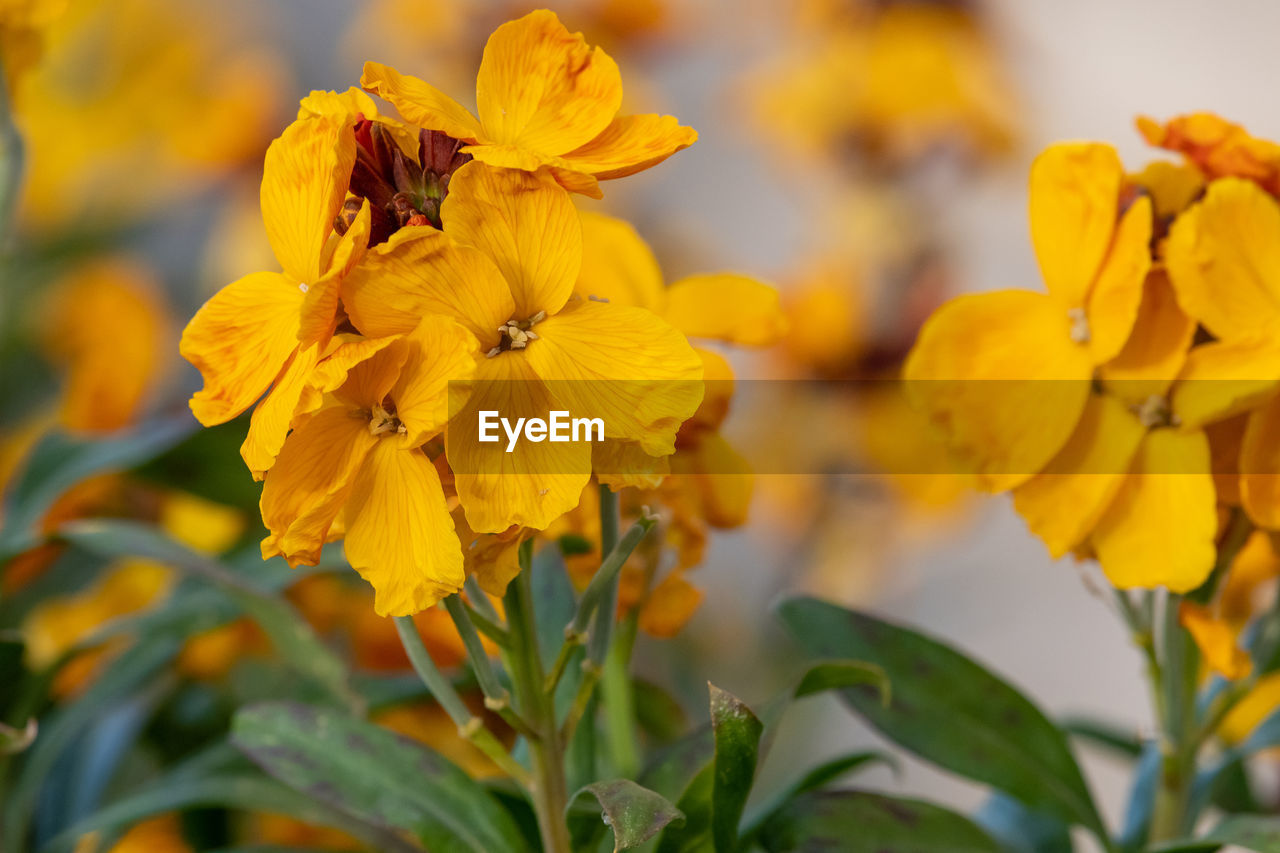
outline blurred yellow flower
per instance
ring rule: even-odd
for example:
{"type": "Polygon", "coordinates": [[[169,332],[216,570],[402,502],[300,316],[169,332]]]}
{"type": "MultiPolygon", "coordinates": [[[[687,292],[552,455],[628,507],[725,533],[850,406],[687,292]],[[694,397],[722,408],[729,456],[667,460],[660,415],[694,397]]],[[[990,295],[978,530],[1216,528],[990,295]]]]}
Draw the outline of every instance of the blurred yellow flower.
{"type": "Polygon", "coordinates": [[[598,181],[628,176],[657,164],[696,141],[696,131],[680,126],[673,117],[653,115],[617,116],[622,100],[622,83],[616,63],[599,48],[589,48],[580,34],[570,34],[553,12],[540,9],[496,28],[486,45],[476,83],[477,118],[451,98],[423,81],[376,62],[366,63],[361,85],[390,101],[408,122],[467,143],[463,151],[492,166],[534,171],[545,166],[567,189],[599,197],[598,181]]]}
{"type": "Polygon", "coordinates": [[[44,53],[47,30],[65,10],[68,0],[0,0],[0,66],[10,98],[14,96],[25,74],[38,63],[44,53]]]}

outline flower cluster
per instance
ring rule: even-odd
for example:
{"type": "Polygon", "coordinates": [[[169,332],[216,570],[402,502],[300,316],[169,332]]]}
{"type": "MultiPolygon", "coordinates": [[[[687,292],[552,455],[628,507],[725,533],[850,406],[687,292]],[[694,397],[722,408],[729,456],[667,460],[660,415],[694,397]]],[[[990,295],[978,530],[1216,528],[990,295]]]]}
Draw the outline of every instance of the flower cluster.
{"type": "Polygon", "coordinates": [[[524,414],[562,408],[603,417],[607,451],[661,458],[674,452],[677,430],[701,403],[703,363],[673,318],[648,305],[581,291],[585,228],[570,193],[599,197],[599,182],[645,170],[692,143],[697,135],[666,115],[617,115],[623,97],[618,68],[604,52],[567,31],[553,13],[540,10],[496,29],[485,48],[476,84],[477,116],[426,83],[378,63],[366,63],[361,90],[313,93],[302,101],[297,120],[268,148],[261,194],[263,221],[282,271],[252,273],[225,287],[201,308],[183,334],[181,352],[203,373],[204,385],[190,405],[203,425],[226,422],[256,404],[241,456],[263,482],[264,556],[282,555],[292,564],[315,564],[325,543],[343,538],[348,561],[375,587],[380,615],[411,615],[460,590],[471,568],[487,591],[499,592],[511,575],[463,558],[486,550],[485,535],[507,544],[527,529],[541,530],[576,506],[593,470],[590,444],[524,444],[495,460],[474,441],[445,439],[447,425],[474,424],[478,409],[524,414]],[[392,103],[400,118],[382,114],[368,92],[392,103]]]}
{"type": "Polygon", "coordinates": [[[1275,340],[1280,304],[1280,203],[1275,194],[1279,149],[1212,115],[1198,113],[1161,124],[1145,118],[1138,123],[1148,141],[1183,155],[1183,162],[1154,161],[1138,173],[1127,173],[1111,146],[1091,143],[1056,144],[1037,157],[1030,175],[1030,231],[1047,292],[1004,290],[959,297],[940,308],[924,326],[906,367],[907,392],[925,410],[987,491],[1012,493],[1015,508],[1055,556],[1095,557],[1117,589],[1165,587],[1176,593],[1197,589],[1209,578],[1232,530],[1280,528],[1279,472],[1280,352],[1275,340]]]}

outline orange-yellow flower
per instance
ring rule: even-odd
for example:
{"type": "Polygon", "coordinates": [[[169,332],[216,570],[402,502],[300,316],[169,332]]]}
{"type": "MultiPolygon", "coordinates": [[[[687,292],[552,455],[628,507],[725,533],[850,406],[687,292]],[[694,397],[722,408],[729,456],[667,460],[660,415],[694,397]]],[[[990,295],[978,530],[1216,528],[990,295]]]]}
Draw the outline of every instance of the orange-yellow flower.
{"type": "Polygon", "coordinates": [[[1253,180],[1272,194],[1280,193],[1280,145],[1251,135],[1241,126],[1227,121],[1211,113],[1201,112],[1176,117],[1162,124],[1148,117],[1139,117],[1137,127],[1148,143],[1182,154],[1209,178],[1238,177],[1253,180]]]}
{"type": "Polygon", "coordinates": [[[531,171],[546,167],[567,188],[599,198],[598,181],[628,176],[657,164],[696,141],[696,131],[679,125],[674,117],[653,115],[617,115],[622,101],[622,83],[617,65],[601,48],[589,48],[581,34],[570,34],[553,12],[541,9],[497,28],[486,45],[476,83],[477,118],[451,98],[423,81],[376,62],[366,63],[361,85],[391,102],[409,123],[469,143],[463,150],[488,165],[531,171]]]}

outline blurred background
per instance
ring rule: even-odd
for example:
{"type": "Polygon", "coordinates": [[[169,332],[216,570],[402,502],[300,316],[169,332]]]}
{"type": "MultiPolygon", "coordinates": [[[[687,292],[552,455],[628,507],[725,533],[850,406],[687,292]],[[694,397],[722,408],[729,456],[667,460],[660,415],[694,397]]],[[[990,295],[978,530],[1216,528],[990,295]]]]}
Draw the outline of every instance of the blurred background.
{"type": "MultiPolygon", "coordinates": [[[[630,110],[672,113],[699,131],[699,143],[655,169],[605,187],[606,200],[581,205],[626,217],[653,246],[668,281],[698,271],[732,269],[775,283],[792,322],[789,338],[771,350],[731,356],[740,379],[891,377],[928,312],[951,294],[1041,284],[1027,236],[1025,178],[1034,155],[1053,140],[1085,138],[1112,142],[1134,171],[1155,157],[1134,130],[1134,118],[1211,110],[1263,137],[1280,137],[1280,116],[1265,88],[1280,69],[1274,46],[1280,8],[1267,0],[1224,3],[827,0],[567,0],[551,8],[619,60],[630,110]]],[[[256,207],[263,152],[309,90],[355,86],[366,58],[386,62],[470,103],[481,49],[490,30],[534,4],[453,0],[222,0],[68,0],[48,27],[36,11],[0,30],[14,120],[26,144],[27,173],[0,285],[0,477],[9,477],[46,426],[103,434],[183,407],[199,376],[177,356],[176,340],[185,321],[215,289],[249,271],[275,268],[256,207]]],[[[892,400],[832,400],[848,432],[823,437],[832,455],[865,476],[760,476],[749,515],[719,525],[692,580],[705,593],[702,605],[678,634],[641,639],[638,667],[652,682],[677,684],[691,713],[700,713],[708,679],[751,702],[773,695],[788,679],[788,648],[768,609],[782,591],[801,589],[909,622],[957,644],[1034,696],[1052,715],[1101,717],[1138,732],[1150,722],[1139,659],[1088,566],[1052,562],[1003,499],[978,499],[954,478],[880,476],[936,449],[892,400]]],[[[229,510],[227,541],[256,539],[256,488],[236,455],[244,420],[217,432],[181,473],[190,491],[229,510]]],[[[779,732],[762,788],[839,749],[874,743],[876,737],[827,698],[801,704],[779,732]]],[[[983,792],[911,763],[901,779],[881,770],[869,781],[972,808],[983,792]]],[[[1129,774],[1105,756],[1085,754],[1087,770],[1110,820],[1118,820],[1129,774]]],[[[725,433],[738,441],[786,443],[787,435],[769,434],[770,412],[735,410],[725,433]]],[[[160,500],[152,515],[176,514],[164,500],[134,492],[111,500],[160,500]]],[[[18,584],[17,563],[6,568],[5,584],[18,584]]]]}

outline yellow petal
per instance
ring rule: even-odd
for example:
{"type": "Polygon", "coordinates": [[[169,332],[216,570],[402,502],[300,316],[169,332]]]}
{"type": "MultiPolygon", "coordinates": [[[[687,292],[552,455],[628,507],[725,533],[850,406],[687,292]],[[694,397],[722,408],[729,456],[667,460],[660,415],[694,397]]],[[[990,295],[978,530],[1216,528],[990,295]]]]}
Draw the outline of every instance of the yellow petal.
{"type": "Polygon", "coordinates": [[[1051,146],[1037,157],[1031,169],[1029,194],[1031,235],[1043,278],[1051,294],[1069,306],[1083,306],[1103,261],[1115,230],[1123,171],[1119,157],[1111,146],[1097,143],[1062,143],[1051,146]]]}
{"type": "Polygon", "coordinates": [[[748,461],[719,432],[702,436],[694,448],[678,450],[671,460],[672,473],[696,489],[703,518],[712,526],[723,529],[736,528],[746,523],[754,488],[754,475],[748,461]]]}
{"type": "Polygon", "coordinates": [[[370,202],[365,200],[346,233],[334,242],[335,246],[320,278],[307,286],[302,307],[298,335],[301,344],[316,343],[323,347],[329,343],[338,321],[339,298],[342,280],[364,257],[371,226],[370,202]]]}
{"type": "Polygon", "coordinates": [[[1172,409],[1186,429],[1226,418],[1252,408],[1272,393],[1280,383],[1280,342],[1271,339],[1261,338],[1213,342],[1194,347],[1189,353],[1172,395],[1172,409]]]}
{"type": "Polygon", "coordinates": [[[420,450],[402,450],[396,441],[378,440],[356,477],[347,502],[344,549],[349,562],[375,589],[375,610],[381,616],[406,616],[427,609],[445,597],[459,591],[465,579],[461,547],[450,516],[436,468],[420,450]]]}
{"type": "Polygon", "coordinates": [[[1254,530],[1232,562],[1219,595],[1217,606],[1220,614],[1223,618],[1246,622],[1258,612],[1260,593],[1266,593],[1268,584],[1280,576],[1280,557],[1277,553],[1271,532],[1263,530],[1254,530]]]}
{"type": "Polygon", "coordinates": [[[479,442],[478,417],[481,410],[497,412],[514,424],[518,418],[536,417],[546,419],[550,411],[564,408],[549,393],[529,364],[525,353],[510,352],[478,362],[472,391],[462,404],[451,407],[456,411],[446,431],[447,460],[455,474],[455,484],[471,530],[482,533],[499,533],[514,525],[542,530],[577,504],[590,475],[590,445],[584,442],[553,443],[546,441],[535,443],[522,439],[509,454],[506,437],[500,429],[497,443],[479,442]]]}
{"type": "Polygon", "coordinates": [[[1150,199],[1140,196],[1128,209],[1115,232],[1113,241],[1087,299],[1086,314],[1090,331],[1089,348],[1095,363],[1100,364],[1115,356],[1130,338],[1143,296],[1145,279],[1151,266],[1150,243],[1153,225],[1150,199]]]}
{"type": "Polygon", "coordinates": [[[553,12],[540,9],[498,27],[489,38],[482,57],[476,87],[478,112],[486,141],[510,144],[554,155],[569,152],[598,136],[615,116],[622,102],[622,86],[618,66],[601,48],[589,48],[581,34],[570,34],[553,12]]]}
{"type": "MultiPolygon", "coordinates": [[[[275,386],[254,410],[247,435],[240,449],[241,456],[256,479],[260,479],[273,464],[291,427],[306,386],[320,357],[320,346],[312,345],[297,351],[275,386]]],[[[319,401],[314,399],[312,404],[318,407],[319,401]]]]}
{"type": "Polygon", "coordinates": [[[442,132],[456,139],[475,143],[480,133],[479,122],[464,108],[446,95],[418,78],[401,74],[391,67],[375,62],[365,62],[360,84],[365,90],[381,97],[391,103],[405,120],[419,127],[442,132]]]}
{"type": "Polygon", "coordinates": [[[1252,662],[1248,654],[1238,643],[1238,629],[1225,621],[1214,617],[1208,609],[1185,599],[1179,606],[1179,618],[1182,625],[1191,634],[1209,667],[1224,678],[1234,680],[1248,677],[1252,670],[1252,662]]]}
{"type": "Polygon", "coordinates": [[[704,597],[703,592],[690,584],[682,572],[673,572],[666,577],[652,590],[639,615],[639,627],[649,635],[662,638],[674,637],[696,612],[704,597]]]}
{"type": "Polygon", "coordinates": [[[575,290],[581,298],[603,298],[612,303],[645,308],[660,314],[665,304],[663,277],[657,260],[650,248],[631,224],[623,220],[593,212],[582,212],[581,217],[583,240],[583,259],[575,290]]]}
{"type": "Polygon", "coordinates": [[[526,349],[530,366],[547,385],[552,396],[575,417],[602,418],[606,436],[637,441],[647,453],[657,456],[672,453],[678,427],[695,412],[703,396],[702,361],[679,332],[645,309],[577,300],[536,327],[539,338],[526,349]]]}
{"type": "Polygon", "coordinates": [[[592,446],[592,462],[593,472],[599,482],[616,491],[630,487],[644,489],[653,489],[658,487],[670,471],[670,456],[652,456],[646,453],[638,443],[613,439],[607,439],[592,446]]]}
{"type": "Polygon", "coordinates": [[[787,330],[787,321],[780,307],[778,293],[774,288],[747,276],[731,273],[714,273],[690,276],[676,281],[667,289],[667,307],[663,315],[666,320],[689,337],[709,338],[749,346],[768,346],[780,340],[787,330]]]}
{"type": "Polygon", "coordinates": [[[367,419],[354,415],[344,406],[338,405],[321,410],[290,434],[274,465],[266,475],[260,503],[263,521],[270,533],[262,543],[263,558],[282,555],[294,566],[303,563],[314,566],[331,527],[349,493],[356,473],[377,440],[369,431],[367,419]]]}
{"type": "Polygon", "coordinates": [[[441,213],[445,232],[459,242],[477,248],[494,261],[509,286],[515,305],[514,318],[524,320],[543,310],[549,314],[559,311],[571,294],[580,270],[582,254],[582,230],[578,215],[568,194],[545,172],[533,173],[494,168],[472,161],[453,175],[441,213]]]}
{"type": "Polygon", "coordinates": [[[301,99],[297,119],[328,117],[335,117],[353,123],[356,116],[361,115],[368,119],[372,119],[378,115],[377,106],[371,97],[359,88],[351,87],[342,92],[314,90],[301,99]]]}
{"type": "Polygon", "coordinates": [[[397,339],[378,349],[366,358],[350,367],[341,386],[335,389],[335,396],[347,404],[349,408],[369,413],[377,406],[381,407],[399,378],[401,370],[410,354],[410,348],[403,339],[397,339]]]}
{"type": "Polygon", "coordinates": [[[1193,166],[1165,161],[1153,161],[1132,179],[1152,196],[1155,214],[1162,219],[1171,219],[1187,208],[1204,189],[1205,181],[1203,174],[1193,166]]]}
{"type": "Polygon", "coordinates": [[[457,244],[440,231],[422,226],[398,230],[388,241],[373,248],[343,282],[342,290],[344,305],[355,327],[368,336],[380,337],[411,332],[424,314],[435,313],[451,316],[471,331],[485,350],[497,344],[500,336],[496,329],[514,316],[515,305],[509,287],[494,263],[477,249],[457,244]]]}
{"type": "Polygon", "coordinates": [[[673,116],[647,114],[617,117],[596,137],[580,147],[563,155],[561,159],[566,168],[591,175],[600,180],[621,178],[645,170],[662,162],[673,154],[693,144],[699,136],[692,128],[681,126],[673,116]]]}
{"type": "Polygon", "coordinates": [[[201,372],[205,385],[190,400],[191,410],[203,425],[211,426],[228,421],[241,413],[263,394],[282,369],[297,346],[298,319],[303,297],[296,285],[278,273],[254,273],[227,285],[201,307],[184,331],[180,345],[180,353],[201,372]]]}
{"type": "Polygon", "coordinates": [[[325,117],[295,121],[269,147],[266,154],[260,197],[264,223],[268,238],[285,274],[297,282],[309,285],[316,283],[322,274],[321,255],[337,214],[344,202],[356,154],[356,142],[350,126],[336,118],[325,117]]]}
{"type": "Polygon", "coordinates": [[[1132,333],[1123,349],[1115,358],[1101,367],[1099,372],[1108,393],[1118,396],[1136,405],[1153,395],[1164,396],[1184,366],[1197,324],[1182,312],[1166,275],[1161,270],[1148,275],[1144,286],[1142,302],[1132,333]]]}
{"type": "Polygon", "coordinates": [[[1075,549],[1090,533],[1126,479],[1133,459],[1147,431],[1120,400],[1104,395],[1092,395],[1072,437],[1043,472],[1013,490],[1014,507],[1027,523],[1030,530],[1044,542],[1053,558],[1058,559],[1075,549]]]}
{"type": "Polygon", "coordinates": [[[1267,402],[1249,415],[1242,443],[1239,464],[1241,497],[1243,505],[1251,518],[1260,526],[1271,530],[1280,529],[1280,395],[1273,395],[1267,402]]]}
{"type": "Polygon", "coordinates": [[[1219,735],[1227,744],[1237,744],[1243,741],[1280,706],[1280,671],[1261,676],[1256,685],[1238,703],[1225,718],[1218,730],[1219,735]]]}
{"type": "Polygon", "coordinates": [[[450,414],[450,382],[469,382],[475,371],[476,340],[468,331],[450,318],[439,315],[427,315],[413,332],[404,338],[408,352],[398,379],[390,392],[396,407],[396,415],[407,430],[402,441],[402,448],[418,447],[443,430],[450,414]]]}
{"type": "Polygon", "coordinates": [[[1165,246],[1166,263],[1182,309],[1202,323],[1216,337],[1225,340],[1275,334],[1280,325],[1280,205],[1253,182],[1230,178],[1211,182],[1203,200],[1176,219],[1165,246]]]}
{"type": "Polygon", "coordinates": [[[1208,443],[1203,432],[1182,433],[1169,429],[1153,429],[1143,442],[1130,474],[1090,539],[1107,578],[1119,589],[1165,586],[1175,593],[1186,593],[1202,584],[1212,569],[1216,556],[1217,517],[1208,443]]]}
{"type": "Polygon", "coordinates": [[[963,465],[977,473],[984,488],[997,492],[1018,485],[1043,469],[1071,436],[1089,395],[1092,366],[1087,348],[1070,340],[1070,322],[1057,299],[1035,292],[1011,290],[963,296],[946,303],[925,323],[904,370],[909,398],[937,425],[963,465]]]}

